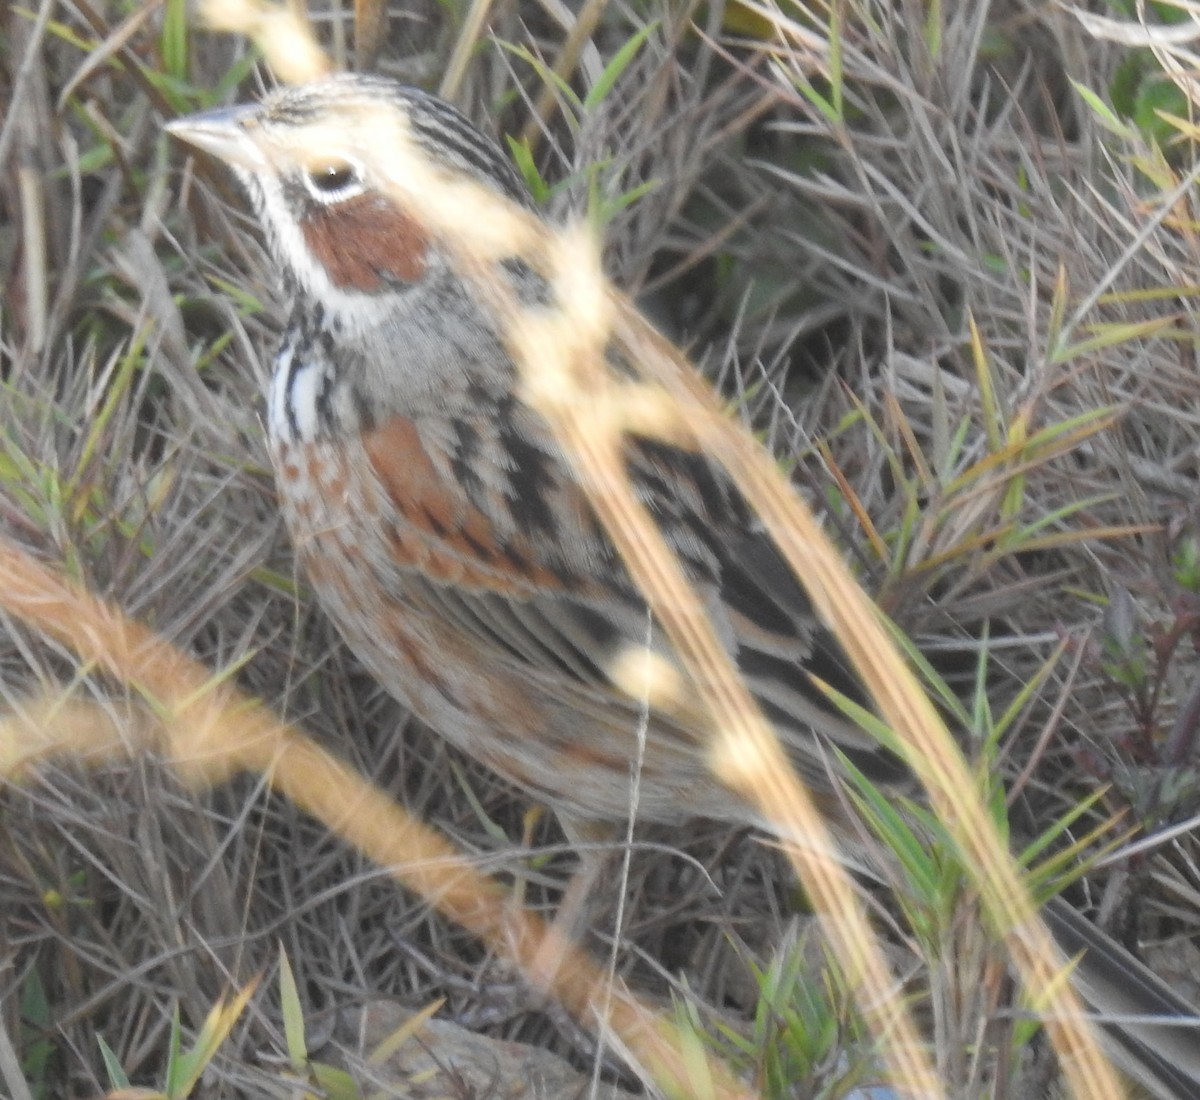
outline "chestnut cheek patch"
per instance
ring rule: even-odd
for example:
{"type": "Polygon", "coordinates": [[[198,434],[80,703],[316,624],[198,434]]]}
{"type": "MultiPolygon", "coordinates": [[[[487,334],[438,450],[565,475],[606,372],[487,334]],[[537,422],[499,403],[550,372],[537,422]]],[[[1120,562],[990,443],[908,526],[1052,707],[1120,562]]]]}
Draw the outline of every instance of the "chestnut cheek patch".
{"type": "Polygon", "coordinates": [[[366,293],[378,291],[398,282],[413,283],[420,279],[426,270],[429,239],[417,223],[382,196],[367,193],[329,206],[313,206],[301,217],[300,228],[313,258],[324,267],[332,284],[342,290],[366,293]]]}

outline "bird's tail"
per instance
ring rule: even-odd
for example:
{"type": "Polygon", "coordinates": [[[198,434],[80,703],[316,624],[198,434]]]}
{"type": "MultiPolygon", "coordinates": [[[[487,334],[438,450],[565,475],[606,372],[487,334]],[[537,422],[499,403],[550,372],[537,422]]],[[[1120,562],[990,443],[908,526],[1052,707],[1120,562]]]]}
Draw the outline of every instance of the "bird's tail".
{"type": "Polygon", "coordinates": [[[1134,956],[1061,898],[1052,898],[1043,909],[1043,917],[1062,951],[1077,961],[1072,982],[1108,1038],[1105,1046],[1115,1064],[1159,1100],[1200,1100],[1200,1013],[1134,956]]]}

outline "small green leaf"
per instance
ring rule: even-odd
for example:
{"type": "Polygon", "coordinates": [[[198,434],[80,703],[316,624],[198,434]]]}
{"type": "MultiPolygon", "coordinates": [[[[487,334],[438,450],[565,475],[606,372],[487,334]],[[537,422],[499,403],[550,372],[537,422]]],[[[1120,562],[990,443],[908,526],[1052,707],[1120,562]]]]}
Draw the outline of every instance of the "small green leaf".
{"type": "Polygon", "coordinates": [[[1079,82],[1072,80],[1072,85],[1090,109],[1100,124],[1111,132],[1127,140],[1135,140],[1137,131],[1123,120],[1117,114],[1099,95],[1079,82]]]}
{"type": "Polygon", "coordinates": [[[102,1037],[97,1036],[97,1040],[110,1084],[114,1089],[129,1088],[130,1082],[117,1057],[102,1037]]]}
{"type": "Polygon", "coordinates": [[[168,0],[164,6],[160,46],[163,67],[166,72],[179,80],[186,80],[189,57],[189,20],[186,0],[168,0]]]}
{"type": "Polygon", "coordinates": [[[309,1068],[313,1077],[321,1088],[323,1096],[328,1100],[361,1100],[362,1094],[352,1076],[346,1071],[324,1063],[313,1062],[309,1068]]]}
{"type": "Polygon", "coordinates": [[[281,1006],[288,1057],[293,1069],[298,1073],[303,1073],[308,1063],[304,1017],[293,972],[286,954],[281,943],[280,948],[280,973],[279,978],[281,1006]]]}
{"type": "Polygon", "coordinates": [[[625,71],[652,31],[657,30],[658,22],[654,21],[645,25],[622,46],[608,63],[585,98],[583,104],[585,110],[593,109],[603,103],[621,75],[625,71]]]}
{"type": "Polygon", "coordinates": [[[529,147],[526,143],[506,134],[506,141],[510,153],[536,204],[543,205],[550,196],[551,189],[538,170],[529,147]]]}

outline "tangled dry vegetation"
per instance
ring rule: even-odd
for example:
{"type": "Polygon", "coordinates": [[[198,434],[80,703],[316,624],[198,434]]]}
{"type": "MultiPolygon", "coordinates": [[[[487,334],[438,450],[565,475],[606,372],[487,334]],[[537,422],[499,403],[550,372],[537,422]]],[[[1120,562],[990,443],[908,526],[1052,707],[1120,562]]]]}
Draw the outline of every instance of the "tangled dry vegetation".
{"type": "MultiPolygon", "coordinates": [[[[1096,38],[1071,12],[1036,4],[948,5],[935,26],[913,6],[850,3],[834,19],[789,6],[584,6],[596,20],[558,98],[540,104],[568,13],[532,2],[493,10],[480,43],[440,5],[417,3],[394,15],[378,67],[424,87],[451,80],[456,100],[499,133],[528,136],[522,166],[554,218],[600,208],[608,273],[705,367],[822,512],[864,584],[960,690],[967,749],[1009,778],[1022,831],[1048,830],[1085,796],[1094,810],[1056,838],[1060,847],[1114,813],[1142,831],[1072,887],[1079,901],[1173,981],[1196,967],[1195,745],[1198,594],[1196,359],[1190,321],[1196,255],[1189,124],[1128,122],[1105,105],[1129,82],[1130,46],[1096,38]]],[[[184,5],[45,3],[0,14],[6,112],[0,130],[0,505],[4,538],[120,607],[230,685],[305,728],[549,914],[572,862],[555,827],[499,782],[409,721],[340,646],[291,565],[262,444],[260,398],[280,317],[272,268],[234,190],[218,175],[198,175],[160,133],[164,118],[253,93],[263,77],[244,38],[189,29],[184,5]]],[[[91,1096],[128,1080],[163,1087],[176,1014],[187,1046],[229,990],[247,988],[249,1003],[206,1068],[205,1096],[290,1095],[297,1079],[358,1096],[327,1066],[397,1025],[379,1004],[390,998],[489,1036],[546,1047],[631,1087],[628,1068],[484,946],[253,775],[192,787],[151,753],[103,761],[45,760],[0,795],[0,1081],[16,1096],[91,1096]]],[[[842,1094],[870,1055],[836,979],[799,993],[788,979],[820,962],[784,861],[751,834],[702,826],[641,837],[621,893],[592,944],[636,990],[687,1001],[683,1013],[763,1096],[842,1094]]],[[[1036,1057],[1004,1059],[1022,1037],[1004,1011],[1005,983],[957,876],[937,864],[943,879],[898,907],[925,935],[903,932],[894,904],[873,897],[898,966],[919,971],[938,1069],[953,1096],[1028,1096],[1045,1068],[1036,1057]]],[[[90,724],[134,734],[146,700],[72,645],[10,614],[0,631],[0,682],[8,709],[29,724],[90,724]]],[[[312,8],[317,34],[334,55],[345,48],[343,16],[312,8]]],[[[565,1095],[582,1084],[547,1084],[521,1060],[530,1095],[565,1095]]],[[[1141,86],[1174,90],[1148,53],[1138,71],[1141,86]]],[[[452,1095],[488,1094],[467,1078],[437,1086],[452,1095]]],[[[405,1068],[409,1096],[429,1067],[405,1068]]],[[[353,1065],[363,1096],[375,1071],[353,1065]]]]}

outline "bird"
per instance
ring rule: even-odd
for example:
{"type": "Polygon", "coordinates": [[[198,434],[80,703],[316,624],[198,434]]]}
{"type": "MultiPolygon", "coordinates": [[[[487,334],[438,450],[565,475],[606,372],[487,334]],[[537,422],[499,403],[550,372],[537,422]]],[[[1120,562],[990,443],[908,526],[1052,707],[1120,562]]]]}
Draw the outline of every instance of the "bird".
{"type": "MultiPolygon", "coordinates": [[[[643,705],[614,685],[609,670],[622,653],[647,643],[670,660],[669,648],[647,615],[647,604],[591,509],[549,427],[518,395],[517,368],[470,284],[373,185],[365,153],[313,157],[302,132],[364,102],[394,105],[433,162],[529,209],[530,199],[508,159],[455,109],[427,93],[377,78],[344,76],[283,92],[259,106],[174,124],[171,131],[229,162],[249,194],[292,302],[268,395],[267,428],[282,508],[301,564],[322,605],[370,672],[425,724],[571,821],[620,821],[632,805],[630,767],[643,705]]],[[[634,484],[684,565],[750,688],[810,780],[820,788],[830,782],[820,742],[835,743],[870,779],[899,781],[904,767],[851,721],[837,718],[812,675],[861,700],[861,691],[835,638],[818,624],[803,589],[729,478],[701,454],[640,440],[628,458],[634,484]]],[[[696,723],[654,712],[638,778],[637,805],[641,821],[670,823],[695,812],[741,822],[748,810],[710,775],[696,723]]],[[[536,301],[550,291],[525,264],[497,265],[519,300],[536,301]]]]}
{"type": "MultiPolygon", "coordinates": [[[[667,669],[680,669],[670,644],[587,499],[549,424],[522,398],[518,368],[494,314],[418,210],[404,207],[383,181],[378,148],[339,139],[339,122],[363,110],[385,113],[420,151],[435,182],[468,182],[532,214],[533,201],[509,158],[456,108],[428,92],[378,76],[341,74],[271,92],[262,100],[168,122],[169,133],[229,165],[248,196],[291,303],[267,393],[266,428],[281,506],[303,573],[351,649],[382,686],[438,734],[557,813],[569,838],[579,843],[636,812],[639,821],[678,825],[697,816],[761,825],[752,808],[711,773],[706,751],[709,732],[697,707],[656,705],[622,690],[613,673],[623,655],[650,650],[667,669]]],[[[631,484],[674,551],[732,661],[809,787],[830,794],[843,757],[871,781],[903,789],[911,781],[904,763],[831,703],[822,683],[863,706],[869,703],[838,638],[822,625],[802,587],[736,485],[710,457],[657,439],[629,437],[624,455],[631,484]]],[[[1076,980],[1097,1008],[1145,1017],[1141,1027],[1116,1029],[1116,1050],[1160,1097],[1200,1097],[1200,1024],[1193,1009],[1116,942],[1057,898],[1046,916],[1064,950],[1082,953],[1076,980]]],[[[554,300],[555,289],[515,252],[490,268],[505,295],[533,310],[554,300]]]]}

